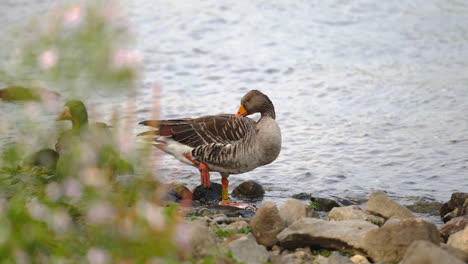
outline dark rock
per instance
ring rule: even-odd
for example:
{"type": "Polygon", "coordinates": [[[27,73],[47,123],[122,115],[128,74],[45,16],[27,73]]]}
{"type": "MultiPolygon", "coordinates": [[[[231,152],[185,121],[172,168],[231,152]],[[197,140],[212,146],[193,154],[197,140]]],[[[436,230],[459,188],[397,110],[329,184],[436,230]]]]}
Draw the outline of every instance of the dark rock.
{"type": "Polygon", "coordinates": [[[193,200],[200,201],[201,204],[217,204],[221,199],[222,188],[221,184],[211,182],[211,184],[210,188],[205,188],[204,186],[200,185],[195,188],[193,192],[193,200]]]}
{"type": "Polygon", "coordinates": [[[278,242],[277,235],[279,233],[286,227],[286,223],[281,217],[278,209],[275,203],[271,202],[264,202],[260,207],[255,215],[252,219],[250,223],[251,229],[252,227],[252,232],[256,239],[259,244],[268,247],[270,247],[274,245],[278,242]]]}
{"type": "Polygon", "coordinates": [[[450,236],[451,235],[457,232],[462,230],[467,226],[468,222],[468,214],[464,216],[456,217],[449,221],[440,228],[440,235],[442,239],[446,242],[450,236]]]}
{"type": "Polygon", "coordinates": [[[249,180],[250,181],[245,181],[240,184],[234,188],[233,192],[232,190],[232,195],[236,197],[246,198],[250,199],[257,198],[262,198],[265,192],[263,188],[260,184],[255,181],[249,180]]]}
{"type": "Polygon", "coordinates": [[[300,194],[296,194],[292,195],[292,198],[300,200],[310,200],[311,198],[311,194],[307,193],[298,193],[300,194]]]}
{"type": "Polygon", "coordinates": [[[408,209],[415,213],[420,213],[432,215],[438,215],[440,214],[440,210],[442,206],[442,203],[433,201],[419,201],[415,203],[407,206],[408,209]]]}
{"type": "Polygon", "coordinates": [[[295,221],[304,217],[317,217],[313,208],[297,200],[287,200],[280,206],[279,211],[280,216],[285,220],[287,226],[291,225],[295,221]]]}
{"type": "Polygon", "coordinates": [[[440,214],[444,222],[444,223],[449,221],[454,218],[459,216],[463,216],[468,214],[468,193],[464,193],[459,192],[455,193],[452,193],[451,198],[449,201],[443,204],[440,210],[440,214]]]}
{"type": "Polygon", "coordinates": [[[389,198],[385,192],[378,190],[380,191],[374,191],[370,196],[365,208],[365,210],[374,214],[388,218],[398,218],[398,219],[415,217],[408,208],[401,205],[389,198]]]}
{"type": "Polygon", "coordinates": [[[363,242],[364,248],[370,257],[375,261],[379,261],[392,263],[400,261],[411,243],[418,240],[426,240],[439,246],[439,240],[440,240],[438,231],[435,225],[433,224],[417,218],[404,218],[406,219],[388,221],[380,228],[369,231],[365,236],[363,242]]]}
{"type": "Polygon", "coordinates": [[[366,254],[364,249],[363,239],[368,232],[375,231],[379,227],[366,221],[358,220],[334,221],[328,221],[320,219],[310,218],[302,218],[278,234],[278,238],[282,247],[288,249],[292,249],[300,247],[308,247],[313,246],[336,249],[343,252],[359,254],[366,254]]]}
{"type": "Polygon", "coordinates": [[[314,208],[319,211],[324,211],[328,212],[329,211],[333,208],[336,207],[340,207],[340,205],[335,201],[331,199],[325,198],[315,197],[311,197],[311,202],[315,203],[314,208]]]}
{"type": "Polygon", "coordinates": [[[400,264],[463,264],[464,262],[454,256],[453,256],[446,251],[431,242],[422,240],[413,241],[406,251],[400,264]]]}

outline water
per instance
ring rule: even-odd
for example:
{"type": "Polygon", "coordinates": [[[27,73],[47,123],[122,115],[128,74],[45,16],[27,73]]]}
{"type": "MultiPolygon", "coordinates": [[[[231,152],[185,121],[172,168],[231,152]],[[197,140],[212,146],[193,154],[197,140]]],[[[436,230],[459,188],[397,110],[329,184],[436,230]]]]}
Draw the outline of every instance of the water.
{"type": "MultiPolygon", "coordinates": [[[[258,180],[267,190],[266,200],[281,201],[296,193],[307,192],[323,197],[335,196],[358,200],[367,198],[373,190],[383,189],[396,198],[413,197],[420,199],[446,201],[454,191],[468,192],[468,140],[454,143],[450,140],[468,139],[468,3],[464,1],[417,0],[413,1],[311,1],[301,0],[279,1],[197,1],[193,2],[160,0],[154,1],[135,0],[125,2],[138,39],[137,45],[144,58],[144,78],[138,94],[137,120],[149,119],[154,83],[162,87],[160,118],[195,117],[208,114],[235,113],[241,97],[250,89],[260,89],[274,102],[283,137],[283,149],[276,162],[244,174],[230,176],[232,187],[244,180],[258,180]]],[[[157,154],[163,165],[157,173],[168,181],[184,182],[193,187],[200,183],[197,169],[182,164],[170,156],[157,154]]],[[[23,15],[40,12],[54,1],[21,0],[0,3],[0,21],[2,25],[16,23],[23,15]]],[[[108,111],[119,104],[120,98],[101,105],[108,111]]],[[[215,173],[212,180],[219,182],[220,176],[215,173]]]]}

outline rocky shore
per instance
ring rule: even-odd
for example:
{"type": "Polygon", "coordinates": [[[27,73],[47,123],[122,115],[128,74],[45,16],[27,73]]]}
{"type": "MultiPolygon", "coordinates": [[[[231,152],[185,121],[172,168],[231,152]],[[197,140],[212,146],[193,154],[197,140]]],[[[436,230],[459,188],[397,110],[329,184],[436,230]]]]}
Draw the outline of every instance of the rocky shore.
{"type": "MultiPolygon", "coordinates": [[[[190,238],[188,245],[187,257],[197,263],[205,263],[207,256],[212,263],[279,264],[295,263],[314,264],[364,264],[371,263],[388,264],[392,263],[409,264],[457,264],[468,263],[468,193],[453,193],[451,199],[440,207],[441,218],[446,223],[438,229],[435,224],[419,218],[408,208],[394,201],[383,191],[374,191],[363,205],[350,205],[342,201],[333,201],[329,199],[309,197],[303,194],[294,197],[310,199],[307,203],[297,199],[290,199],[279,206],[273,202],[262,202],[257,210],[248,210],[211,204],[208,200],[217,198],[208,189],[205,193],[198,193],[193,205],[187,215],[184,225],[190,238]]],[[[233,192],[252,199],[256,194],[263,195],[263,189],[254,183],[248,182],[233,192]]],[[[180,186],[175,193],[181,191],[180,186]]]]}

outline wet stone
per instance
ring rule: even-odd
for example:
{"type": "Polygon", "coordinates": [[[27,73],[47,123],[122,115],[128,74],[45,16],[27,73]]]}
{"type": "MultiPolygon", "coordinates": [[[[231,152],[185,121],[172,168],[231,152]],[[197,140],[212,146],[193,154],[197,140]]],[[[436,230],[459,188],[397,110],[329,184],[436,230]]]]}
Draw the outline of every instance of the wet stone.
{"type": "Polygon", "coordinates": [[[204,186],[200,185],[195,188],[193,192],[193,200],[198,201],[202,204],[217,204],[221,199],[222,188],[221,184],[211,182],[211,184],[210,188],[205,188],[204,186]]]}
{"type": "Polygon", "coordinates": [[[232,195],[236,197],[252,199],[257,198],[262,198],[265,193],[264,189],[263,188],[259,183],[255,181],[249,180],[250,181],[245,181],[240,184],[237,186],[235,188],[232,192],[232,195]]]}
{"type": "Polygon", "coordinates": [[[314,204],[313,208],[319,211],[323,211],[327,212],[334,208],[335,207],[340,207],[340,205],[335,201],[331,199],[318,197],[311,197],[311,202],[315,203],[314,204]]]}
{"type": "Polygon", "coordinates": [[[311,194],[307,193],[298,193],[300,194],[296,194],[292,195],[292,198],[300,200],[310,200],[311,198],[311,194]]]}
{"type": "Polygon", "coordinates": [[[448,202],[444,203],[440,210],[440,214],[444,222],[444,223],[449,221],[454,218],[459,216],[468,215],[468,193],[464,193],[458,192],[456,193],[452,193],[451,198],[448,202]]]}

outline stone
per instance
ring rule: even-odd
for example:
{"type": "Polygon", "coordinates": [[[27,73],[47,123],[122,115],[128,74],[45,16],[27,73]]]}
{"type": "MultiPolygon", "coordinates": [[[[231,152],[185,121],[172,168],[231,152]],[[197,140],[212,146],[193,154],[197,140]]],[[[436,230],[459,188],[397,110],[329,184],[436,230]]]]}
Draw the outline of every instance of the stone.
{"type": "Polygon", "coordinates": [[[431,242],[422,240],[413,241],[406,251],[400,264],[463,264],[464,262],[453,256],[447,252],[431,242]]]}
{"type": "Polygon", "coordinates": [[[468,226],[461,231],[459,231],[451,235],[448,240],[447,245],[457,248],[467,253],[468,253],[468,226]]]}
{"type": "Polygon", "coordinates": [[[440,210],[440,214],[444,222],[444,223],[449,221],[454,218],[459,216],[463,216],[468,214],[468,193],[467,193],[455,192],[457,193],[452,193],[451,197],[449,201],[443,204],[440,210]]]}
{"type": "Polygon", "coordinates": [[[293,222],[304,217],[316,217],[316,215],[314,209],[306,204],[302,203],[297,200],[287,200],[281,205],[279,209],[279,213],[283,220],[285,220],[287,226],[291,225],[293,222]]]}
{"type": "Polygon", "coordinates": [[[163,196],[162,200],[165,202],[173,202],[180,203],[182,199],[187,199],[192,200],[193,195],[192,193],[184,184],[180,183],[172,183],[168,184],[164,184],[163,187],[166,191],[163,196]]]}
{"type": "Polygon", "coordinates": [[[361,255],[355,255],[350,258],[350,259],[352,263],[357,264],[370,264],[370,263],[367,258],[361,255]]]}
{"type": "Polygon", "coordinates": [[[466,263],[468,263],[468,252],[465,252],[457,248],[455,248],[446,244],[442,243],[440,245],[441,248],[449,253],[454,256],[466,263]]]}
{"type": "Polygon", "coordinates": [[[415,203],[406,206],[411,212],[421,214],[426,214],[436,216],[440,214],[440,210],[442,206],[442,203],[436,201],[426,200],[419,200],[421,201],[416,201],[415,203]]]}
{"type": "Polygon", "coordinates": [[[200,201],[201,204],[217,204],[221,199],[221,194],[222,188],[221,184],[211,182],[210,188],[205,188],[204,186],[200,185],[196,187],[193,191],[193,200],[200,201]]]}
{"type": "Polygon", "coordinates": [[[252,219],[250,223],[251,229],[252,227],[252,232],[258,243],[267,247],[271,247],[278,242],[277,235],[279,233],[286,227],[286,223],[281,217],[278,209],[275,203],[271,202],[264,202],[260,207],[255,215],[252,219]]]}
{"type": "Polygon", "coordinates": [[[339,251],[357,254],[365,254],[364,247],[362,241],[367,232],[378,229],[377,226],[366,221],[358,220],[332,221],[328,221],[320,219],[310,218],[303,218],[298,220],[280,233],[277,236],[280,242],[281,246],[287,249],[292,249],[300,247],[307,247],[314,246],[339,250],[339,251]]]}
{"type": "Polygon", "coordinates": [[[269,257],[269,253],[265,247],[258,244],[252,234],[248,234],[247,236],[238,239],[231,242],[228,246],[233,256],[237,261],[242,262],[246,264],[263,264],[267,261],[269,257]]]}
{"type": "MultiPolygon", "coordinates": [[[[180,234],[176,235],[176,237],[181,237],[188,236],[190,248],[189,252],[191,257],[196,258],[204,258],[202,257],[217,255],[219,252],[216,242],[216,237],[214,233],[207,227],[205,222],[199,221],[183,222],[179,228],[180,234]]],[[[185,241],[185,238],[180,238],[184,241],[185,241]]]]}
{"type": "Polygon", "coordinates": [[[248,210],[232,206],[216,205],[207,205],[209,206],[192,207],[189,213],[187,214],[197,216],[208,217],[212,218],[222,214],[228,217],[228,219],[235,217],[237,218],[241,217],[246,218],[251,218],[256,213],[252,210],[248,210]]]}
{"type": "Polygon", "coordinates": [[[319,211],[323,211],[327,212],[331,210],[332,208],[341,206],[337,203],[337,202],[331,199],[318,197],[311,197],[311,202],[315,204],[314,208],[319,211]]]}
{"type": "Polygon", "coordinates": [[[328,219],[334,221],[352,220],[352,219],[368,221],[372,223],[380,226],[384,224],[385,223],[385,219],[381,217],[373,215],[369,213],[362,210],[362,209],[355,205],[351,205],[351,206],[340,207],[336,207],[331,210],[328,215],[328,219]]]}
{"type": "Polygon", "coordinates": [[[276,256],[270,256],[270,263],[273,264],[285,264],[294,263],[294,260],[291,259],[291,260],[283,256],[279,255],[274,255],[276,256]]]}
{"type": "Polygon", "coordinates": [[[260,198],[265,194],[265,192],[263,188],[259,183],[255,181],[249,180],[250,181],[245,181],[240,184],[234,188],[233,192],[232,190],[232,195],[236,197],[247,198],[249,199],[260,198]]]}
{"type": "Polygon", "coordinates": [[[446,242],[450,236],[451,235],[459,231],[464,229],[467,226],[468,222],[468,215],[464,215],[466,216],[462,216],[454,218],[449,221],[442,226],[439,231],[440,233],[441,238],[446,242]]]}
{"type": "Polygon", "coordinates": [[[378,190],[380,191],[374,191],[370,196],[365,208],[365,210],[374,214],[388,218],[398,218],[398,219],[415,217],[408,208],[401,205],[389,198],[385,192],[378,190]]]}
{"type": "Polygon", "coordinates": [[[248,228],[249,226],[249,224],[245,221],[242,220],[242,221],[235,222],[230,224],[227,226],[226,226],[225,230],[232,232],[239,232],[248,228]]]}
{"type": "Polygon", "coordinates": [[[301,193],[300,193],[292,195],[292,198],[300,200],[310,200],[311,198],[311,194],[307,193],[303,193],[305,192],[301,193]]]}
{"type": "Polygon", "coordinates": [[[434,224],[417,218],[405,218],[405,219],[389,221],[385,223],[382,227],[369,231],[365,236],[363,242],[363,247],[367,253],[374,261],[390,262],[397,262],[401,260],[407,248],[413,241],[420,240],[426,240],[438,245],[440,240],[438,230],[434,224]]]}
{"type": "Polygon", "coordinates": [[[328,264],[353,264],[350,259],[340,254],[339,252],[335,251],[328,257],[328,264]]]}

